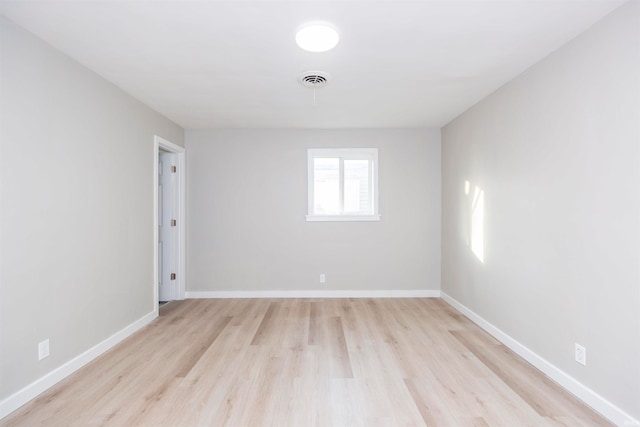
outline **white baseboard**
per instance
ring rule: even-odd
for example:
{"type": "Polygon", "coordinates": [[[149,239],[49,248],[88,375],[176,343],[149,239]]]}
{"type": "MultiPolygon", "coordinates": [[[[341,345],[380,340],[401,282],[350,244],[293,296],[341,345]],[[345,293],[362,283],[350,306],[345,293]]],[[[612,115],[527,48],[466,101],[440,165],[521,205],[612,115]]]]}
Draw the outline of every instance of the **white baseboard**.
{"type": "Polygon", "coordinates": [[[39,379],[0,402],[0,420],[34,398],[81,368],[125,339],[154,320],[158,315],[157,310],[144,316],[78,356],[62,365],[39,379]]]}
{"type": "Polygon", "coordinates": [[[441,291],[441,298],[503,344],[509,348],[589,406],[617,425],[621,426],[634,425],[640,425],[640,422],[609,401],[578,381],[511,337],[455,299],[441,291]]]}
{"type": "Polygon", "coordinates": [[[222,298],[436,298],[440,297],[440,290],[332,290],[312,290],[308,291],[296,290],[272,290],[268,291],[187,291],[184,297],[195,299],[222,298]]]}

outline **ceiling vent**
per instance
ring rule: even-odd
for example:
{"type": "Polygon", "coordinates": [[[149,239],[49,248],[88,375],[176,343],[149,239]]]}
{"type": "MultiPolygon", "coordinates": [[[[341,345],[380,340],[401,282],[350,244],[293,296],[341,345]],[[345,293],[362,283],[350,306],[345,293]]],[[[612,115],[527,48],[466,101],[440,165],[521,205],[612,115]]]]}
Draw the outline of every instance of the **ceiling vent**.
{"type": "Polygon", "coordinates": [[[327,85],[330,76],[328,73],[320,71],[308,71],[303,73],[298,77],[298,81],[304,86],[310,88],[321,88],[327,85]]]}

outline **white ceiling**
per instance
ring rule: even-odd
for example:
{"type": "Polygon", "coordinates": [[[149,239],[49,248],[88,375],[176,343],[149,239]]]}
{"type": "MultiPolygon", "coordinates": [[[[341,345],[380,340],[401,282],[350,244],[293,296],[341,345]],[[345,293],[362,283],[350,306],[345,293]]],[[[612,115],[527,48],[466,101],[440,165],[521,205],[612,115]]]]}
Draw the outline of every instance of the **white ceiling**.
{"type": "Polygon", "coordinates": [[[515,0],[487,1],[384,0],[196,1],[58,1],[2,0],[0,12],[185,128],[330,128],[441,127],[481,99],[601,19],[623,2],[611,0],[515,0]],[[323,53],[306,53],[295,44],[295,31],[301,24],[317,20],[330,21],[339,31],[342,39],[334,50],[323,53]],[[333,76],[328,85],[316,91],[316,106],[313,105],[313,90],[300,85],[296,78],[306,70],[324,70],[333,76]]]}

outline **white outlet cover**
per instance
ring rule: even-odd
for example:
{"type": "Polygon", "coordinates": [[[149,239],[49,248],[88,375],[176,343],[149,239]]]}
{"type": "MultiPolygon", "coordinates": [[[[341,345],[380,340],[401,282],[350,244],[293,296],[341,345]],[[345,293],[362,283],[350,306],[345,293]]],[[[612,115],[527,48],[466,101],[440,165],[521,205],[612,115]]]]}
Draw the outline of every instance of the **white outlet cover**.
{"type": "Polygon", "coordinates": [[[586,366],[586,351],[585,347],[577,343],[575,345],[575,358],[576,362],[577,362],[585,366],[586,366]]]}
{"type": "Polygon", "coordinates": [[[325,274],[320,274],[320,275],[319,279],[320,283],[324,283],[326,282],[326,278],[325,274]]]}
{"type": "Polygon", "coordinates": [[[39,360],[41,360],[49,356],[49,339],[47,339],[39,343],[38,348],[39,360]]]}

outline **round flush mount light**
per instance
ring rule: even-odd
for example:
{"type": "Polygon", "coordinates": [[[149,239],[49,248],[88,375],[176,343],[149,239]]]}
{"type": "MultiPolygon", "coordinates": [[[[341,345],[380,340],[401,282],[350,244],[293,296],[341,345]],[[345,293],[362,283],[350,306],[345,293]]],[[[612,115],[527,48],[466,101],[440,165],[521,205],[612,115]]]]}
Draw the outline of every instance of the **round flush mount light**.
{"type": "Polygon", "coordinates": [[[325,23],[310,23],[300,27],[296,34],[296,43],[303,49],[312,52],[325,52],[335,47],[339,41],[339,35],[334,27],[325,23]]]}

